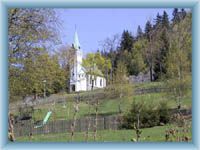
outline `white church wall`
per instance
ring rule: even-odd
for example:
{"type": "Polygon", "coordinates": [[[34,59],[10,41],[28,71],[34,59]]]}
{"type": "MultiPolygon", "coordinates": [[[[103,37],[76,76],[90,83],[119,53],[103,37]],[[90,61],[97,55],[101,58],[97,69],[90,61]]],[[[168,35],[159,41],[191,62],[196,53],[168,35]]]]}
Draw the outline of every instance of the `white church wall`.
{"type": "MultiPolygon", "coordinates": [[[[97,76],[95,81],[94,79],[94,89],[101,88],[107,87],[106,86],[105,78],[98,76],[97,76]]],[[[90,79],[90,75],[88,75],[87,88],[87,90],[91,90],[92,88],[92,83],[90,79]]]]}

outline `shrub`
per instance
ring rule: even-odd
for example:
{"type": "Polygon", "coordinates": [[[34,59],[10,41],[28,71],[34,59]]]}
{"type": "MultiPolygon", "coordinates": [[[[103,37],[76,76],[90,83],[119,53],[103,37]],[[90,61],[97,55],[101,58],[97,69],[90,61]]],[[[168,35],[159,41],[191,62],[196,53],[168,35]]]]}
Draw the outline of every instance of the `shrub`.
{"type": "Polygon", "coordinates": [[[169,122],[170,120],[170,113],[168,108],[167,101],[161,101],[159,104],[158,112],[160,117],[159,120],[160,123],[164,123],[165,124],[169,122]]]}
{"type": "Polygon", "coordinates": [[[123,118],[124,122],[123,120],[122,128],[133,129],[135,124],[137,124],[138,118],[137,116],[139,112],[139,116],[140,128],[142,128],[151,127],[159,125],[162,123],[166,124],[167,123],[170,121],[170,115],[168,110],[167,103],[165,102],[161,102],[157,108],[153,103],[149,105],[147,105],[142,102],[136,102],[134,101],[130,110],[123,118]]]}

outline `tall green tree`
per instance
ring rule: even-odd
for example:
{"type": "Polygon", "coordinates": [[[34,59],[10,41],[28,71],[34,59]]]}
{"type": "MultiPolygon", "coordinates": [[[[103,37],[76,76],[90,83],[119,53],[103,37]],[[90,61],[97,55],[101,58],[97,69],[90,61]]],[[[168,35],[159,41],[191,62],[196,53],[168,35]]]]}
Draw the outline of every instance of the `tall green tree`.
{"type": "Polygon", "coordinates": [[[136,42],[135,43],[133,49],[134,49],[132,55],[132,59],[130,63],[131,63],[133,70],[132,69],[133,73],[132,71],[131,74],[136,75],[137,75],[141,72],[147,71],[146,70],[146,66],[145,61],[143,56],[143,52],[146,47],[146,41],[141,39],[142,40],[140,40],[136,42]]]}
{"type": "Polygon", "coordinates": [[[169,29],[170,25],[168,15],[166,11],[164,11],[162,17],[162,26],[163,28],[166,27],[164,28],[169,29]]]}
{"type": "Polygon", "coordinates": [[[162,17],[158,12],[155,20],[155,27],[158,28],[161,26],[162,21],[162,17]]]}
{"type": "Polygon", "coordinates": [[[170,38],[170,43],[169,52],[167,56],[167,64],[166,68],[167,74],[167,78],[168,80],[167,85],[171,90],[169,91],[174,100],[176,100],[177,104],[177,109],[178,107],[179,111],[182,106],[183,99],[187,94],[188,90],[191,86],[191,55],[192,45],[191,38],[192,40],[191,33],[191,22],[192,24],[191,18],[191,14],[189,13],[186,18],[177,24],[173,27],[173,31],[170,38]]]}
{"type": "Polygon", "coordinates": [[[127,30],[124,30],[122,34],[120,46],[120,50],[123,51],[127,50],[129,53],[131,51],[134,40],[134,38],[132,34],[127,30]]]}
{"type": "Polygon", "coordinates": [[[158,47],[157,45],[158,50],[156,55],[154,69],[154,78],[155,80],[160,79],[164,77],[166,73],[166,57],[168,53],[169,49],[169,31],[170,25],[168,17],[168,15],[164,10],[163,15],[161,21],[161,27],[157,28],[156,31],[156,36],[157,36],[156,40],[158,43],[158,47]]]}
{"type": "Polygon", "coordinates": [[[169,40],[169,36],[168,36],[166,28],[164,28],[159,36],[157,40],[159,41],[158,50],[158,51],[155,58],[154,72],[154,76],[155,80],[160,79],[164,77],[166,73],[166,58],[169,51],[169,44],[170,46],[169,40]]]}
{"type": "Polygon", "coordinates": [[[9,85],[10,99],[14,99],[14,97],[19,96],[24,96],[33,92],[31,88],[34,84],[31,79],[30,84],[30,86],[28,80],[32,77],[31,70],[34,75],[34,70],[32,66],[38,58],[38,57],[44,53],[44,50],[47,50],[51,44],[51,46],[59,41],[57,29],[59,23],[54,10],[52,9],[37,9],[13,8],[8,9],[8,31],[9,45],[8,43],[9,49],[9,85]],[[30,66],[29,70],[26,66],[30,66]]]}
{"type": "Polygon", "coordinates": [[[173,14],[172,22],[175,23],[179,22],[180,20],[178,13],[178,8],[174,8],[173,11],[172,16],[173,14]]]}
{"type": "Polygon", "coordinates": [[[151,37],[151,32],[153,28],[152,29],[152,25],[150,21],[149,20],[146,22],[145,29],[145,36],[148,40],[149,42],[151,37]]]}
{"type": "Polygon", "coordinates": [[[141,38],[143,36],[143,32],[140,26],[140,24],[137,29],[137,39],[141,38]]]}

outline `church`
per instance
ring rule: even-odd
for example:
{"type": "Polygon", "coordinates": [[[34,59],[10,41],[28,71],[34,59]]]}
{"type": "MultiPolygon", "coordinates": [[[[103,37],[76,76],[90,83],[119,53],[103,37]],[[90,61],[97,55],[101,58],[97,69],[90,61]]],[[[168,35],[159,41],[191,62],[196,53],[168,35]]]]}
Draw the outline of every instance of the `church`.
{"type": "Polygon", "coordinates": [[[81,46],[79,42],[77,30],[76,32],[75,30],[74,41],[72,45],[73,50],[75,50],[73,62],[74,62],[71,68],[70,75],[70,92],[87,91],[91,90],[93,87],[93,89],[102,88],[106,87],[106,80],[104,77],[103,73],[96,67],[95,68],[98,73],[95,76],[90,74],[88,70],[82,66],[83,52],[81,48],[81,46]]]}

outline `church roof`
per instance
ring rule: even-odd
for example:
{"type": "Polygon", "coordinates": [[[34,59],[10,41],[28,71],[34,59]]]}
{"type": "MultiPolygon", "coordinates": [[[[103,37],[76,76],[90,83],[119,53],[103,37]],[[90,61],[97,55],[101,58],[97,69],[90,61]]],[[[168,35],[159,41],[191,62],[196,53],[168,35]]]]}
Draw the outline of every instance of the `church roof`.
{"type": "Polygon", "coordinates": [[[73,44],[75,49],[78,50],[80,49],[80,45],[78,37],[78,34],[76,30],[75,32],[74,39],[74,43],[73,44]]]}

